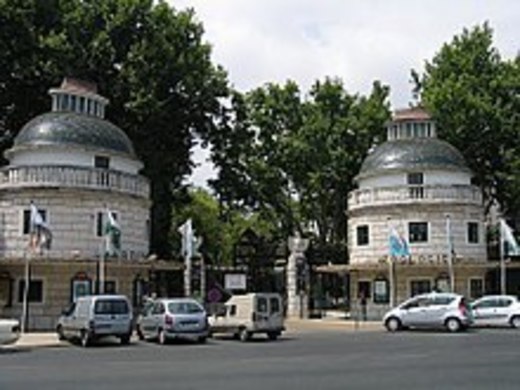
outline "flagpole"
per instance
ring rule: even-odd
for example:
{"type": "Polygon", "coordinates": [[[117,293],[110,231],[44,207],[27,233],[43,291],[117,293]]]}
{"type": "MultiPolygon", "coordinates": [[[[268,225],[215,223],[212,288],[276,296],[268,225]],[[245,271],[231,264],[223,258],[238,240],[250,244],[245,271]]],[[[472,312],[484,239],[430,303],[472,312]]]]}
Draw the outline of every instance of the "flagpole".
{"type": "Polygon", "coordinates": [[[505,257],[504,248],[505,244],[504,235],[504,222],[500,220],[499,227],[500,225],[499,231],[500,229],[500,264],[500,291],[502,295],[506,294],[506,276],[505,257]]]}
{"type": "Polygon", "coordinates": [[[446,225],[447,247],[447,251],[448,267],[450,283],[450,288],[451,292],[455,292],[455,279],[453,263],[453,252],[451,232],[451,219],[449,213],[446,216],[446,225]]]}
{"type": "MultiPolygon", "coordinates": [[[[390,254],[389,256],[388,254],[389,276],[389,290],[390,297],[389,301],[390,307],[394,307],[395,299],[395,272],[394,263],[395,257],[390,254]]],[[[389,228],[391,218],[387,218],[387,231],[389,235],[390,233],[390,226],[389,228]]]]}
{"type": "Polygon", "coordinates": [[[23,301],[22,315],[21,328],[21,334],[25,333],[27,329],[28,315],[28,296],[30,279],[29,266],[29,258],[27,254],[27,250],[24,251],[25,269],[24,276],[25,284],[24,282],[23,301]]]}
{"type": "Polygon", "coordinates": [[[106,236],[102,244],[102,250],[100,258],[99,275],[99,279],[98,283],[99,283],[98,289],[98,293],[100,294],[104,294],[105,286],[105,261],[106,251],[105,244],[106,236]]]}

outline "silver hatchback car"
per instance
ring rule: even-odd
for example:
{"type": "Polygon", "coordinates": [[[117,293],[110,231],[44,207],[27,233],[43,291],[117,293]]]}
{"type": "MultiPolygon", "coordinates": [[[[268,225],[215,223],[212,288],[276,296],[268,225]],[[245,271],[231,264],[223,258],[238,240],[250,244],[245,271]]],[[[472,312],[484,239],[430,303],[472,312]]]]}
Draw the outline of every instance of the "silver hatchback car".
{"type": "Polygon", "coordinates": [[[508,295],[492,295],[488,296],[485,296],[473,302],[471,305],[472,312],[474,320],[474,326],[507,327],[520,328],[520,301],[516,296],[508,295]]]}
{"type": "Polygon", "coordinates": [[[188,339],[204,343],[208,336],[209,329],[206,311],[196,300],[188,298],[173,298],[171,299],[161,298],[155,300],[142,315],[139,320],[138,327],[141,336],[145,339],[155,339],[161,344],[166,344],[169,340],[176,339],[188,339]]]}
{"type": "Polygon", "coordinates": [[[433,292],[414,296],[386,313],[383,319],[383,323],[387,330],[394,332],[406,328],[444,328],[451,332],[456,332],[467,328],[472,323],[471,312],[467,306],[465,298],[461,295],[450,293],[437,293],[433,292]]]}

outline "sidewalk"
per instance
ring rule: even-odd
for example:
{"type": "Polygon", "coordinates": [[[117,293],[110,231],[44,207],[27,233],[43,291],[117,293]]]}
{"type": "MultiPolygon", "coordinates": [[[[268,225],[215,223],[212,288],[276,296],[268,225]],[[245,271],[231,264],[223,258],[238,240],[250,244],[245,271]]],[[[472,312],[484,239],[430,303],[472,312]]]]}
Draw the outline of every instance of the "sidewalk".
{"type": "Polygon", "coordinates": [[[12,347],[19,348],[29,348],[52,347],[59,347],[66,346],[69,344],[59,340],[57,334],[54,332],[33,332],[22,334],[18,340],[12,347]]]}
{"type": "Polygon", "coordinates": [[[290,318],[285,320],[285,325],[288,332],[313,331],[328,331],[328,330],[349,332],[358,331],[380,331],[384,329],[382,323],[379,321],[357,321],[349,319],[329,318],[326,318],[319,319],[308,319],[290,318]]]}
{"type": "MultiPolygon", "coordinates": [[[[288,333],[331,331],[337,331],[352,332],[361,331],[365,332],[370,331],[378,331],[383,330],[382,322],[370,321],[358,321],[334,318],[312,319],[289,318],[284,322],[288,333]]],[[[58,340],[56,332],[31,332],[22,334],[19,340],[13,345],[6,347],[11,347],[25,349],[51,347],[61,347],[71,345],[67,342],[58,340]]]]}

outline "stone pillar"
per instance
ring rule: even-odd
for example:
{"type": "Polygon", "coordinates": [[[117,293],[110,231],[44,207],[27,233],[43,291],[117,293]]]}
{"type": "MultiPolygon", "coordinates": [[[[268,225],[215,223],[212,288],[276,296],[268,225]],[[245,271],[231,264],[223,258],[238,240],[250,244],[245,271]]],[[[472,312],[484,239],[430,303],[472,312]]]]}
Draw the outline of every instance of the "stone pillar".
{"type": "Polygon", "coordinates": [[[307,317],[308,313],[307,277],[301,274],[299,278],[303,278],[305,286],[298,286],[299,271],[308,272],[304,253],[307,248],[309,243],[309,239],[302,239],[298,234],[293,237],[290,237],[288,243],[289,249],[291,253],[288,259],[286,270],[287,286],[287,316],[302,318],[307,317]]]}

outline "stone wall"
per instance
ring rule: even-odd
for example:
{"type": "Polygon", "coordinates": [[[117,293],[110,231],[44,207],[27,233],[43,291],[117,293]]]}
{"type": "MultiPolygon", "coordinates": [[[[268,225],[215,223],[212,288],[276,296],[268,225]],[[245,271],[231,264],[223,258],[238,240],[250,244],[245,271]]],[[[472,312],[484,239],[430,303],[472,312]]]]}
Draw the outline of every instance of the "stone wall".
{"type": "Polygon", "coordinates": [[[456,256],[467,259],[472,259],[477,262],[483,262],[487,260],[485,227],[482,207],[469,204],[444,204],[438,205],[421,203],[414,205],[394,205],[382,207],[368,207],[350,213],[348,232],[350,264],[358,264],[375,263],[388,256],[389,252],[389,233],[391,225],[408,240],[408,222],[428,222],[428,242],[409,244],[411,256],[418,259],[421,255],[424,260],[429,260],[429,256],[447,255],[447,241],[446,214],[450,215],[453,244],[456,256]],[[467,236],[467,222],[477,222],[479,226],[479,244],[468,243],[467,236]],[[368,225],[370,240],[369,245],[363,246],[357,246],[357,226],[368,225]]]}
{"type": "Polygon", "coordinates": [[[124,258],[142,258],[148,254],[149,248],[149,211],[150,203],[148,199],[112,192],[67,189],[44,188],[42,189],[25,189],[18,191],[3,191],[0,195],[0,257],[9,258],[22,258],[27,255],[29,236],[23,233],[23,222],[24,210],[28,210],[32,200],[38,208],[46,211],[47,219],[53,233],[52,249],[44,254],[48,257],[58,259],[91,259],[99,256],[102,252],[105,244],[103,237],[98,237],[96,233],[97,223],[97,216],[99,212],[105,213],[107,207],[118,214],[118,221],[122,230],[121,245],[124,258]]]}

